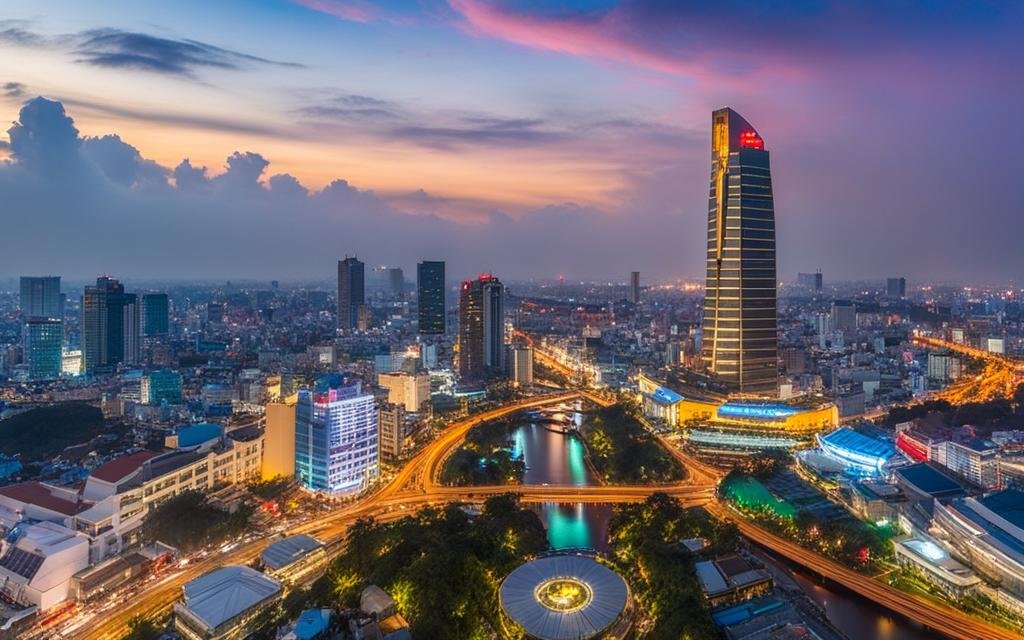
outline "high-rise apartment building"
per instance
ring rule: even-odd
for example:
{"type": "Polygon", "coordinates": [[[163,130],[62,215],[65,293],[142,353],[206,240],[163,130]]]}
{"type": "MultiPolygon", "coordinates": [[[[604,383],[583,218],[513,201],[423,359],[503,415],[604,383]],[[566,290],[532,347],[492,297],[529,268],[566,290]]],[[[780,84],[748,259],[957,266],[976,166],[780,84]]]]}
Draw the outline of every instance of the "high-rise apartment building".
{"type": "Polygon", "coordinates": [[[379,475],[379,449],[378,412],[373,395],[362,391],[361,383],[345,384],[342,375],[333,374],[320,377],[311,389],[299,390],[295,416],[295,474],[301,485],[307,489],[339,496],[355,493],[364,489],[379,475]]]}
{"type": "Polygon", "coordinates": [[[459,351],[458,368],[460,377],[464,380],[479,381],[489,376],[503,374],[505,348],[504,339],[504,289],[502,283],[491,274],[481,274],[478,279],[463,282],[460,289],[459,310],[459,351]]]}
{"type": "Polygon", "coordinates": [[[630,295],[629,299],[631,303],[638,304],[640,299],[640,272],[636,271],[631,272],[630,287],[630,295]]]}
{"type": "Polygon", "coordinates": [[[797,280],[798,287],[799,286],[815,292],[820,292],[823,288],[823,276],[820,270],[814,273],[798,273],[797,280]]]}
{"type": "Polygon", "coordinates": [[[141,307],[136,294],[125,294],[125,301],[123,315],[123,332],[124,354],[123,363],[130,365],[136,365],[141,363],[141,341],[142,337],[141,326],[141,307]]]}
{"type": "Polygon", "coordinates": [[[386,269],[388,289],[389,295],[395,298],[401,298],[404,294],[405,283],[403,270],[398,267],[390,267],[386,269]]]}
{"type": "Polygon", "coordinates": [[[441,335],[445,333],[445,261],[422,261],[417,266],[418,324],[418,330],[420,334],[433,335],[441,335]]]}
{"type": "Polygon", "coordinates": [[[732,109],[724,108],[714,112],[712,120],[712,163],[707,234],[707,280],[702,339],[702,360],[709,371],[744,393],[773,396],[777,394],[778,376],[777,348],[775,223],[769,157],[762,138],[748,122],[732,109]]]}
{"type": "Polygon", "coordinates": [[[533,382],[533,348],[523,345],[519,345],[510,348],[509,353],[509,369],[510,377],[517,386],[532,386],[533,382]]]}
{"type": "Polygon", "coordinates": [[[855,331],[857,326],[857,314],[854,302],[847,300],[834,300],[831,309],[830,326],[833,331],[842,331],[847,333],[851,333],[855,331]]]}
{"type": "Polygon", "coordinates": [[[167,293],[147,293],[142,295],[142,335],[147,338],[166,336],[169,332],[169,299],[167,293]]]}
{"type": "Polygon", "coordinates": [[[338,262],[337,326],[344,329],[358,328],[360,309],[365,303],[365,272],[364,263],[353,257],[348,257],[338,262]]]}
{"type": "Polygon", "coordinates": [[[32,317],[25,320],[24,333],[24,347],[25,359],[28,366],[28,375],[31,380],[50,380],[58,378],[62,374],[63,351],[63,322],[60,318],[32,317]]]}
{"type": "Polygon", "coordinates": [[[118,364],[124,361],[125,353],[125,307],[129,304],[134,304],[134,293],[130,298],[125,294],[123,285],[113,278],[99,277],[94,285],[86,286],[82,305],[81,334],[83,357],[83,370],[85,374],[106,373],[112,372],[118,364]]]}
{"type": "Polygon", "coordinates": [[[55,318],[63,318],[62,298],[60,288],[60,276],[44,276],[40,277],[22,276],[20,280],[20,306],[22,314],[26,317],[55,318]]]}

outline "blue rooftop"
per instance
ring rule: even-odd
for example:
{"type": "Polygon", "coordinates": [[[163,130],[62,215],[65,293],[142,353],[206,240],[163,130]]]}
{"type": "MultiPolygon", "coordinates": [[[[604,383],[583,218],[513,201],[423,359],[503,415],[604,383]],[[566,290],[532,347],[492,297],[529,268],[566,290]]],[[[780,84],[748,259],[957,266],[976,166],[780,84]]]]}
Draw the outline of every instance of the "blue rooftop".
{"type": "Polygon", "coordinates": [[[223,427],[217,424],[211,423],[199,423],[178,428],[178,448],[195,446],[214,439],[219,438],[223,435],[223,427]]]}
{"type": "Polygon", "coordinates": [[[949,477],[937,470],[927,463],[922,462],[898,469],[895,473],[901,477],[908,483],[922,491],[933,496],[947,497],[953,495],[961,495],[965,493],[963,487],[949,477]]]}
{"type": "Polygon", "coordinates": [[[834,447],[840,448],[860,454],[884,460],[889,458],[895,454],[895,447],[887,441],[865,435],[855,430],[843,427],[821,437],[821,440],[834,447]]]}
{"type": "Polygon", "coordinates": [[[663,386],[658,386],[651,396],[654,401],[660,404],[665,404],[669,405],[677,403],[683,400],[683,396],[663,386]]]}
{"type": "Polygon", "coordinates": [[[327,631],[330,625],[331,615],[331,609],[309,609],[302,612],[299,617],[293,632],[298,640],[311,640],[318,635],[327,631]]]}
{"type": "Polygon", "coordinates": [[[1024,529],[1024,492],[1017,489],[1006,489],[978,499],[980,503],[1017,527],[1024,529]]]}

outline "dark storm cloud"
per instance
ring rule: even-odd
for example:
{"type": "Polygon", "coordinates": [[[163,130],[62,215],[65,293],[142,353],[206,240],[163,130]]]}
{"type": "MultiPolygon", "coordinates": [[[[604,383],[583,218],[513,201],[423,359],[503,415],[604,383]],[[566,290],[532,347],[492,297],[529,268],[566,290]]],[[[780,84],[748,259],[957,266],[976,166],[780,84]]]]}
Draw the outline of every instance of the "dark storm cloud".
{"type": "Polygon", "coordinates": [[[80,62],[103,67],[124,68],[191,77],[201,68],[211,68],[235,70],[257,65],[270,65],[292,67],[301,67],[296,63],[275,61],[227,49],[190,39],[172,39],[159,37],[148,34],[111,29],[90,30],[79,35],[80,41],[75,50],[80,62]]]}

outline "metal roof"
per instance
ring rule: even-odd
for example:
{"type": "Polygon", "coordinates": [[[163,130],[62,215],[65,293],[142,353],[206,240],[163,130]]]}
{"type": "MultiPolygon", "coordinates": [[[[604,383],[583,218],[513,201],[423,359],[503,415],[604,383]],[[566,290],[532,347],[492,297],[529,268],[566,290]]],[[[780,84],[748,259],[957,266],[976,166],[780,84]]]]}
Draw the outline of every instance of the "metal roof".
{"type": "Polygon", "coordinates": [[[821,437],[821,440],[833,446],[864,455],[882,459],[886,459],[895,454],[895,447],[888,442],[868,436],[847,427],[843,427],[821,437]]]}
{"type": "Polygon", "coordinates": [[[272,569],[279,569],[297,561],[316,549],[323,547],[322,543],[308,535],[300,534],[282,539],[271,544],[261,552],[261,558],[264,564],[272,569]]]}
{"type": "Polygon", "coordinates": [[[545,640],[585,640],[597,636],[616,621],[626,606],[628,591],[626,583],[618,574],[589,557],[570,555],[555,555],[534,560],[518,567],[502,582],[499,594],[503,610],[531,636],[545,640]],[[557,579],[570,579],[583,583],[590,591],[590,600],[576,609],[560,611],[546,607],[537,599],[536,590],[545,583],[557,579]]]}
{"type": "Polygon", "coordinates": [[[205,623],[212,629],[217,627],[238,615],[258,605],[280,593],[281,587],[277,582],[249,567],[237,565],[229,565],[208,573],[185,584],[183,588],[185,605],[190,612],[205,623]]]}
{"type": "Polygon", "coordinates": [[[651,395],[652,399],[660,404],[665,404],[669,405],[678,403],[684,399],[684,397],[671,389],[659,385],[651,395]]]}

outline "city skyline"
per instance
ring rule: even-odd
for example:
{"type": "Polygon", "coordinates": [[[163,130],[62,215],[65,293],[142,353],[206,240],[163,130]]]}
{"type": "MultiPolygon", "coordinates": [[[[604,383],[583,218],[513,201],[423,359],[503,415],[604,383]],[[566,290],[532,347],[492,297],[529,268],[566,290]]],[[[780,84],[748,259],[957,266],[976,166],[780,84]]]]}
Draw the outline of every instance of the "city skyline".
{"type": "Polygon", "coordinates": [[[57,2],[49,19],[15,7],[0,27],[1,110],[15,123],[1,153],[0,193],[16,210],[30,212],[19,241],[2,246],[19,273],[54,271],[71,278],[104,272],[152,277],[318,277],[346,249],[410,269],[423,256],[447,259],[454,274],[490,269],[511,278],[608,278],[637,268],[654,280],[699,277],[702,241],[690,232],[702,217],[707,111],[728,104],[755,120],[774,145],[780,229],[780,276],[822,268],[830,279],[882,278],[896,272],[914,279],[1008,283],[1020,259],[1014,245],[1019,197],[1011,187],[1016,130],[1008,127],[1020,90],[1004,83],[1020,53],[1010,47],[1022,18],[1016,6],[890,10],[868,5],[845,11],[836,5],[778,9],[770,15],[737,8],[750,25],[729,34],[730,11],[655,8],[639,3],[576,3],[556,10],[539,3],[483,3],[460,0],[414,9],[403,3],[276,3],[148,10],[127,5],[116,20],[57,2]],[[87,262],[75,248],[84,237],[104,258],[87,262]],[[22,115],[19,109],[38,94],[62,104],[37,103],[22,115]],[[567,256],[566,243],[592,248],[585,255],[567,256]],[[425,55],[392,56],[396,44],[425,55]],[[1007,144],[978,146],[976,140],[1007,140],[1007,144]],[[118,87],[98,98],[98,85],[118,87]],[[315,56],[318,45],[337,55],[315,56]],[[230,16],[234,29],[216,28],[230,16]]]}

